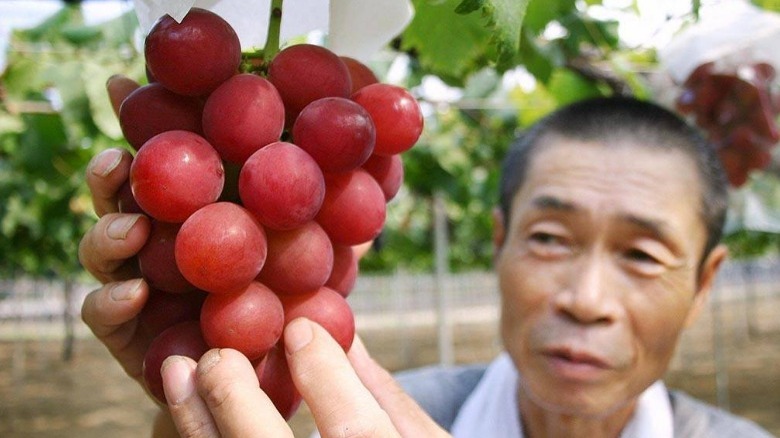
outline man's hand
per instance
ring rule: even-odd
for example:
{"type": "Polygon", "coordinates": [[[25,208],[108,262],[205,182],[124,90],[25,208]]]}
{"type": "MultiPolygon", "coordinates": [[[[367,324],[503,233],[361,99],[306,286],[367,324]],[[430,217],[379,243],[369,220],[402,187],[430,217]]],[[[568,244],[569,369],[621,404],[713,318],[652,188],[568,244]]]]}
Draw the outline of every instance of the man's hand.
{"type": "MultiPolygon", "coordinates": [[[[301,317],[285,327],[284,340],[288,363],[296,386],[311,410],[320,434],[324,437],[438,437],[447,435],[410,397],[403,392],[392,377],[369,357],[361,342],[356,338],[348,356],[322,327],[301,317]]],[[[164,386],[173,420],[180,435],[190,437],[292,437],[292,432],[259,386],[255,372],[248,360],[233,349],[214,349],[205,354],[198,363],[186,357],[174,356],[165,360],[162,369],[164,386]]]]}
{"type": "MultiPolygon", "coordinates": [[[[92,195],[94,209],[100,220],[83,236],[79,246],[79,256],[82,266],[104,285],[87,296],[82,307],[82,318],[96,336],[107,348],[129,375],[140,382],[143,357],[150,341],[138,328],[138,316],[148,296],[148,286],[141,279],[136,265],[131,261],[147,240],[150,230],[150,221],[143,215],[118,213],[117,196],[119,189],[128,179],[132,155],[124,149],[108,149],[95,156],[87,167],[86,181],[92,195]]],[[[108,80],[107,89],[114,111],[118,114],[120,104],[129,93],[138,88],[138,84],[128,78],[117,76],[108,80]]]]}

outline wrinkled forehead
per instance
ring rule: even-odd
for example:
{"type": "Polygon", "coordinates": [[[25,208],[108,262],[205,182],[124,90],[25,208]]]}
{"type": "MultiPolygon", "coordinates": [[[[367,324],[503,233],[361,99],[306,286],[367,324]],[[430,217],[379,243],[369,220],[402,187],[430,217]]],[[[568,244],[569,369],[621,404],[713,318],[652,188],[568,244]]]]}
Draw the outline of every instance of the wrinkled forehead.
{"type": "Polygon", "coordinates": [[[703,226],[701,218],[702,185],[695,162],[688,154],[678,149],[651,144],[644,144],[639,140],[614,138],[603,141],[584,141],[558,136],[550,136],[540,143],[530,157],[524,182],[514,197],[512,211],[516,210],[518,201],[522,203],[542,194],[552,194],[570,201],[576,201],[583,196],[598,204],[598,208],[646,210],[669,216],[680,216],[693,217],[703,226]]]}

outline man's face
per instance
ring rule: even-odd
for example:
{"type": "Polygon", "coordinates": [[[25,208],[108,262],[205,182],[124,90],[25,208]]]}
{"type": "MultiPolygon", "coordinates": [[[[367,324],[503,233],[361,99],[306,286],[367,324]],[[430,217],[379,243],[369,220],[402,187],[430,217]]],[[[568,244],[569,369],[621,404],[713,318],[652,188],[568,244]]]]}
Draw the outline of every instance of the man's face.
{"type": "Polygon", "coordinates": [[[651,150],[629,145],[615,148],[554,138],[536,153],[528,169],[526,181],[513,200],[510,223],[498,222],[496,240],[500,247],[495,260],[502,298],[501,337],[521,375],[522,393],[543,408],[562,413],[600,417],[632,402],[644,389],[664,374],[680,333],[704,298],[724,251],[706,261],[702,276],[697,278],[697,269],[707,234],[697,210],[700,204],[700,184],[692,160],[680,152],[651,150]]]}

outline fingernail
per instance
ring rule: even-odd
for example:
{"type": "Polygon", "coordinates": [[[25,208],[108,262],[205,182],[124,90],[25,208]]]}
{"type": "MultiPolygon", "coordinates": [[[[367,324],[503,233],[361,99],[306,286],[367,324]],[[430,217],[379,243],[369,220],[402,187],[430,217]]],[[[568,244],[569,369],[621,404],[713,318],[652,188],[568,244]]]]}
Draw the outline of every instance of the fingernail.
{"type": "Polygon", "coordinates": [[[161,369],[161,373],[164,384],[164,389],[166,400],[169,405],[178,405],[190,397],[196,390],[192,371],[185,359],[179,356],[171,356],[164,360],[161,369]]]}
{"type": "Polygon", "coordinates": [[[106,86],[110,83],[115,79],[122,76],[121,74],[113,74],[108,78],[106,82],[106,86]]]}
{"type": "Polygon", "coordinates": [[[205,353],[199,362],[198,371],[200,375],[204,375],[208,373],[212,368],[218,364],[221,359],[221,349],[213,349],[205,353]]]}
{"type": "Polygon", "coordinates": [[[287,325],[284,335],[284,340],[287,353],[292,354],[303,348],[310,343],[313,338],[313,333],[311,323],[310,321],[304,318],[298,318],[287,325]]]}
{"type": "Polygon", "coordinates": [[[134,215],[125,215],[119,216],[110,223],[107,228],[107,233],[108,237],[114,240],[124,240],[132,227],[133,227],[140,217],[140,215],[136,214],[134,215]]]}
{"type": "Polygon", "coordinates": [[[106,177],[108,175],[118,166],[122,159],[122,152],[117,149],[108,149],[96,156],[93,162],[90,170],[92,174],[102,177],[106,177]]]}
{"type": "Polygon", "coordinates": [[[117,301],[125,301],[134,299],[137,295],[141,284],[141,279],[134,279],[136,280],[127,281],[119,283],[112,287],[110,294],[112,300],[117,301]]]}

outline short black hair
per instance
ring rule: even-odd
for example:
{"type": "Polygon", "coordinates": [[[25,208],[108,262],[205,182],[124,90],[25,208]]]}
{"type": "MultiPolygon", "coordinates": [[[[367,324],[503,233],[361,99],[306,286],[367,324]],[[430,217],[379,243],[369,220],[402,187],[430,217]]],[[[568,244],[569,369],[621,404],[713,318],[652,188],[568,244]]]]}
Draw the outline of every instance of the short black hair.
{"type": "Polygon", "coordinates": [[[698,131],[674,113],[656,104],[630,97],[601,97],[580,101],[564,107],[541,119],[519,136],[511,146],[503,163],[500,184],[499,204],[506,224],[510,221],[512,202],[525,181],[529,164],[535,152],[544,145],[545,139],[555,136],[587,142],[596,141],[606,144],[613,143],[607,140],[620,139],[639,140],[631,142],[634,147],[655,148],[665,150],[679,150],[691,158],[695,164],[701,181],[700,214],[707,232],[707,238],[702,254],[702,261],[721,240],[726,215],[728,191],[727,180],[720,161],[714,149],[698,131]]]}

